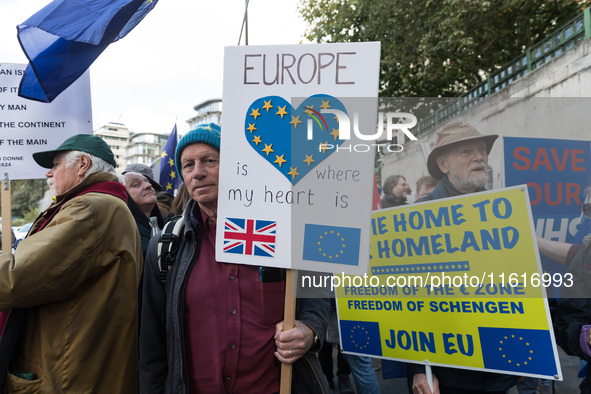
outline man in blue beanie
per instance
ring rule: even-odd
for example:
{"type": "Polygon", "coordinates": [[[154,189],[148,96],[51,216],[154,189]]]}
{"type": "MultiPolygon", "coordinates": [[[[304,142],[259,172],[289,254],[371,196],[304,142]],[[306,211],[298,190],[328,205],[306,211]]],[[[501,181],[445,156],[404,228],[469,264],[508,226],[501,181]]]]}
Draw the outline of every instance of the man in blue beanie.
{"type": "MultiPolygon", "coordinates": [[[[294,387],[298,387],[296,361],[305,359],[308,364],[315,359],[319,378],[323,378],[317,358],[309,356],[309,350],[319,351],[321,344],[318,338],[324,338],[328,316],[328,299],[302,299],[294,329],[283,331],[283,311],[285,282],[283,269],[217,262],[215,258],[220,149],[220,127],[214,124],[200,126],[186,134],[178,144],[175,156],[175,164],[191,198],[185,209],[178,255],[163,281],[158,260],[160,237],[156,236],[149,245],[145,265],[140,341],[140,390],[144,393],[167,393],[188,392],[211,393],[279,393],[281,363],[294,363],[294,387]]],[[[321,384],[327,387],[326,380],[315,382],[303,377],[308,392],[321,392],[321,384]]]]}

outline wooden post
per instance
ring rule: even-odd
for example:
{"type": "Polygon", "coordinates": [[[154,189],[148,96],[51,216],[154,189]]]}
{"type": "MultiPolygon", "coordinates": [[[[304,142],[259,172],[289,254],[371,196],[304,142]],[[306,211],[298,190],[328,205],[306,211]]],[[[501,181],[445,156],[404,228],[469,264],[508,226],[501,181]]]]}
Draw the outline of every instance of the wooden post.
{"type": "Polygon", "coordinates": [[[427,364],[426,366],[425,364],[426,375],[427,381],[430,389],[433,394],[434,390],[433,378],[432,372],[431,365],[427,364]]]}
{"type": "Polygon", "coordinates": [[[1,197],[2,201],[1,206],[2,226],[2,253],[11,253],[12,242],[11,219],[11,197],[9,177],[7,172],[3,172],[3,179],[1,189],[1,197]]]}
{"type": "MultiPolygon", "coordinates": [[[[284,330],[292,329],[295,325],[296,288],[297,289],[296,283],[298,275],[298,271],[289,269],[286,270],[284,316],[284,330]]],[[[282,363],[281,368],[280,394],[291,394],[292,372],[292,364],[288,364],[282,363]]]]}

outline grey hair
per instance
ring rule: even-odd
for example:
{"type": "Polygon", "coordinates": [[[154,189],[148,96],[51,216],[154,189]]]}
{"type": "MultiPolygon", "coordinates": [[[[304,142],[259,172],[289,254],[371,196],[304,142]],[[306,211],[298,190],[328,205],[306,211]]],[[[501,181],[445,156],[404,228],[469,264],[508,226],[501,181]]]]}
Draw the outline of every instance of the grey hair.
{"type": "Polygon", "coordinates": [[[91,166],[85,174],[85,178],[91,174],[98,172],[106,172],[111,174],[117,177],[117,179],[120,183],[124,184],[123,177],[115,171],[115,168],[104,160],[94,155],[81,151],[68,151],[63,154],[63,159],[66,163],[66,168],[70,168],[72,166],[79,160],[82,155],[85,155],[90,158],[91,162],[91,166]]]}

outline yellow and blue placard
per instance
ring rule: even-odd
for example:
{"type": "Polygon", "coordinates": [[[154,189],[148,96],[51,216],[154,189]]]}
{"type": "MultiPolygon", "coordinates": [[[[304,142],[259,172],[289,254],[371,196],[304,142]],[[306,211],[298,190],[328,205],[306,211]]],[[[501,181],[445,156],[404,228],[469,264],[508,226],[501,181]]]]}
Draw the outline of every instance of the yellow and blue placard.
{"type": "Polygon", "coordinates": [[[555,379],[562,378],[544,287],[549,282],[542,280],[526,186],[505,189],[375,211],[372,216],[371,256],[369,274],[363,277],[333,276],[337,300],[342,348],[345,352],[419,363],[555,379]]]}

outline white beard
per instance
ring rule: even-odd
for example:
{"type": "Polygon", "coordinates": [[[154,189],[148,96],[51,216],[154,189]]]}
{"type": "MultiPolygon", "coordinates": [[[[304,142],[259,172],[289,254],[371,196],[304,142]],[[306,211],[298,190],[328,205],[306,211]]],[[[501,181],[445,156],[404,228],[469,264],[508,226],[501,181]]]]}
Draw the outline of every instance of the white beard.
{"type": "Polygon", "coordinates": [[[488,169],[486,165],[481,163],[471,165],[468,171],[463,178],[456,177],[455,175],[450,172],[448,175],[459,185],[461,189],[466,190],[474,190],[485,187],[488,182],[488,169]],[[472,173],[472,171],[477,169],[481,170],[484,172],[476,173],[472,173]]]}
{"type": "Polygon", "coordinates": [[[45,211],[54,201],[54,196],[55,198],[56,194],[53,188],[53,183],[48,179],[49,190],[46,191],[43,196],[38,202],[38,206],[39,210],[40,213],[45,211]]]}
{"type": "Polygon", "coordinates": [[[456,182],[460,185],[462,189],[467,190],[475,190],[479,188],[482,188],[486,186],[488,182],[488,173],[479,173],[477,174],[469,175],[463,178],[457,178],[451,174],[450,174],[456,182]]]}

